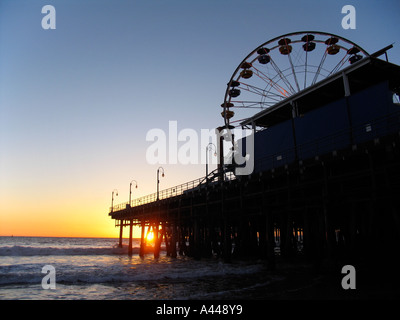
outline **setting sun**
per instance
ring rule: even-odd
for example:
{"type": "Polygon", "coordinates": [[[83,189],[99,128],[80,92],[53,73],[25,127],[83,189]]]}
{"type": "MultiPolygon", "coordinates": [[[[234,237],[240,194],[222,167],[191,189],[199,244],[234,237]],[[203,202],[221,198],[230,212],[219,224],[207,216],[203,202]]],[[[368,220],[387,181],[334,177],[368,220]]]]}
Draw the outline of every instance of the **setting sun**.
{"type": "Polygon", "coordinates": [[[153,232],[149,232],[146,237],[146,240],[149,242],[153,241],[154,237],[154,233],[153,232]]]}

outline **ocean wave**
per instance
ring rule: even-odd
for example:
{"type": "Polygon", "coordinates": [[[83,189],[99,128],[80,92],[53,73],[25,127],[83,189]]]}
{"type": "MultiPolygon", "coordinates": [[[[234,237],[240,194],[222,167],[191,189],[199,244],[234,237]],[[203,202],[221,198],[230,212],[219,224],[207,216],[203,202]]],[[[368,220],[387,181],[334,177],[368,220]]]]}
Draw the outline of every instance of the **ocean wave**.
{"type": "MultiPolygon", "coordinates": [[[[240,277],[260,272],[262,269],[262,265],[228,265],[215,261],[196,261],[183,259],[185,261],[166,259],[155,260],[151,259],[139,260],[133,263],[128,260],[121,264],[120,260],[99,260],[94,256],[70,261],[66,258],[62,257],[51,262],[55,269],[56,273],[56,281],[57,285],[91,285],[95,284],[128,285],[132,284],[142,286],[148,286],[157,285],[161,282],[166,284],[195,283],[199,280],[211,283],[232,277],[240,277]]],[[[15,285],[35,285],[40,287],[41,281],[44,276],[41,272],[43,264],[37,260],[29,260],[25,263],[16,265],[0,266],[0,286],[15,285]]]]}
{"type": "MultiPolygon", "coordinates": [[[[118,247],[86,247],[82,248],[78,247],[67,248],[51,247],[43,247],[21,246],[15,245],[17,246],[10,246],[0,247],[0,256],[50,256],[73,255],[116,255],[127,254],[127,247],[120,248],[118,247]]],[[[139,253],[140,247],[135,247],[131,249],[133,253],[139,253]]]]}
{"type": "MultiPolygon", "coordinates": [[[[259,271],[259,269],[247,268],[243,270],[219,270],[208,269],[200,271],[195,269],[181,270],[175,270],[171,269],[167,272],[157,268],[141,269],[137,270],[109,267],[104,266],[100,267],[91,266],[68,269],[59,266],[55,266],[56,274],[56,285],[85,285],[100,284],[145,286],[150,287],[157,286],[161,283],[166,284],[190,283],[192,285],[200,281],[207,281],[211,285],[216,281],[229,281],[230,278],[244,276],[259,271]]],[[[44,274],[41,273],[41,266],[28,270],[23,266],[18,266],[13,268],[15,270],[1,270],[0,275],[0,286],[15,285],[31,285],[40,286],[44,274]]]]}

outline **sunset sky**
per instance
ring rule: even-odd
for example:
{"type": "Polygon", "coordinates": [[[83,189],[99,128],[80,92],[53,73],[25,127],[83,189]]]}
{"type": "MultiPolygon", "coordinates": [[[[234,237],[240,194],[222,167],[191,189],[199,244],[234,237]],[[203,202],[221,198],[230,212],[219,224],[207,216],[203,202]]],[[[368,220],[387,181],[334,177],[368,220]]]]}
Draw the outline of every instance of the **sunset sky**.
{"type": "MultiPolygon", "coordinates": [[[[220,105],[223,101],[227,82],[238,65],[253,49],[270,39],[289,32],[308,30],[324,31],[348,38],[371,53],[393,43],[395,47],[388,52],[391,63],[400,64],[400,29],[399,22],[400,2],[396,0],[365,1],[229,0],[156,0],[141,1],[103,0],[26,0],[0,0],[0,236],[35,236],[118,237],[118,231],[108,214],[113,189],[119,190],[114,203],[128,202],[130,181],[137,180],[138,188],[133,190],[133,198],[156,192],[156,164],[148,164],[145,151],[152,144],[145,139],[150,129],[159,128],[168,133],[169,121],[177,121],[178,131],[189,127],[200,134],[201,129],[212,129],[223,124],[220,105]],[[346,3],[356,7],[356,30],[344,30],[341,25],[343,15],[340,10],[346,3]],[[41,8],[52,4],[56,10],[56,30],[44,30],[41,25],[42,17],[41,8]]],[[[205,164],[178,164],[164,164],[165,177],[160,179],[160,188],[165,189],[205,175],[205,164]]]]}

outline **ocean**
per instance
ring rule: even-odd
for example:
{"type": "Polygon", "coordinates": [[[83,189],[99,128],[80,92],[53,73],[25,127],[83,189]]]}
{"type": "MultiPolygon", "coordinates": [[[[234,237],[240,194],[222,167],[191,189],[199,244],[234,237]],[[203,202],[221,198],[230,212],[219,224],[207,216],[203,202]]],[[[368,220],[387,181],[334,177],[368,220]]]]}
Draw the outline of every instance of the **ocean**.
{"type": "Polygon", "coordinates": [[[164,299],[171,300],[190,299],[194,300],[256,298],[257,292],[272,283],[282,280],[282,276],[267,274],[264,261],[239,261],[228,264],[217,258],[197,260],[183,256],[175,258],[167,257],[163,251],[157,260],[149,253],[142,258],[138,257],[139,249],[139,239],[133,239],[133,256],[127,255],[127,246],[125,242],[122,248],[117,247],[118,239],[100,238],[18,237],[0,237],[0,300],[51,300],[55,299],[78,300],[143,300],[164,299]],[[51,284],[55,286],[53,290],[51,284]]]}
{"type": "MultiPolygon", "coordinates": [[[[139,239],[133,239],[133,256],[128,256],[127,239],[122,248],[118,248],[118,239],[104,238],[13,237],[0,237],[0,300],[114,300],[167,301],[171,302],[194,301],[238,301],[281,300],[329,300],[344,299],[348,300],[361,299],[398,299],[400,291],[394,280],[384,281],[380,272],[362,272],[357,266],[357,290],[344,290],[342,286],[343,275],[339,269],[333,273],[315,272],[314,266],[303,261],[293,262],[284,262],[277,254],[276,259],[277,267],[275,271],[270,271],[265,260],[234,260],[230,263],[226,263],[216,257],[207,259],[196,260],[187,256],[167,257],[164,247],[156,260],[151,253],[139,258],[139,239]]],[[[261,308],[265,305],[257,303],[257,308],[261,308]]]]}

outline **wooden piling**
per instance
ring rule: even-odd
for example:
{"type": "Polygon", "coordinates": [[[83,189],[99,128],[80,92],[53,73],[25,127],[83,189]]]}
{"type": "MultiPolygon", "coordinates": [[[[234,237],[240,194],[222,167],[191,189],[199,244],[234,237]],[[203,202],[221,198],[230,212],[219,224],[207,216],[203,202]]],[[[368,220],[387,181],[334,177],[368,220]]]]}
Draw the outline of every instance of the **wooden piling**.
{"type": "Polygon", "coordinates": [[[231,262],[232,245],[231,238],[231,228],[227,220],[227,218],[226,216],[224,220],[223,237],[223,251],[224,261],[228,263],[231,262]]]}
{"type": "Polygon", "coordinates": [[[133,219],[130,219],[129,232],[129,237],[128,254],[131,255],[132,255],[132,245],[133,229],[133,219]]]}
{"type": "Polygon", "coordinates": [[[145,233],[145,229],[146,225],[144,220],[142,220],[141,225],[141,234],[140,251],[139,256],[143,258],[145,253],[146,244],[145,233]]]}
{"type": "Polygon", "coordinates": [[[265,221],[266,227],[266,256],[268,264],[267,267],[270,270],[275,270],[276,266],[275,257],[274,247],[275,248],[274,227],[273,213],[269,211],[267,211],[265,217],[266,217],[265,221]]]}
{"type": "Polygon", "coordinates": [[[177,256],[177,250],[176,246],[177,238],[177,228],[175,224],[173,224],[171,228],[171,242],[170,246],[171,246],[170,250],[171,254],[170,253],[171,257],[176,258],[177,256]]]}
{"type": "Polygon", "coordinates": [[[178,229],[180,230],[179,235],[179,254],[180,256],[187,255],[186,237],[186,230],[185,226],[182,226],[178,229]]]}
{"type": "Polygon", "coordinates": [[[161,241],[159,238],[160,238],[159,225],[159,223],[158,222],[153,225],[154,241],[154,258],[159,258],[160,253],[160,249],[161,241]]]}
{"type": "Polygon", "coordinates": [[[193,239],[192,248],[193,252],[192,253],[194,258],[198,260],[201,258],[200,243],[200,232],[199,223],[196,218],[194,223],[193,232],[193,239]]]}
{"type": "Polygon", "coordinates": [[[118,247],[121,248],[122,248],[122,244],[123,230],[123,221],[121,218],[120,223],[119,239],[119,243],[118,247]]]}

